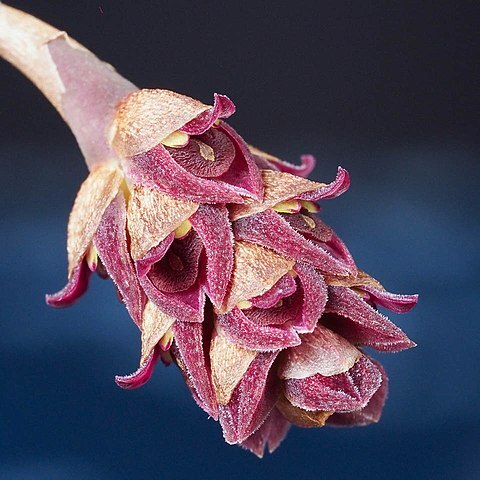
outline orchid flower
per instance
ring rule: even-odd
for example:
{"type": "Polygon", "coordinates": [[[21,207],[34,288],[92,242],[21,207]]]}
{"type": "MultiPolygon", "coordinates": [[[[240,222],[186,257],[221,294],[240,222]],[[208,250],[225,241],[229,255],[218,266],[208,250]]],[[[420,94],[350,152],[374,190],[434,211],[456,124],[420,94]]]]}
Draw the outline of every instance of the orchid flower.
{"type": "Polygon", "coordinates": [[[296,166],[247,144],[225,120],[236,111],[228,96],[215,94],[212,106],[169,90],[139,89],[64,33],[14,8],[0,4],[0,53],[38,86],[71,128],[84,155],[90,173],[80,187],[69,218],[67,235],[68,281],[63,289],[46,297],[47,304],[59,308],[76,302],[86,290],[91,271],[112,280],[141,336],[140,366],[131,374],[115,377],[118,386],[128,389],[143,386],[153,374],[157,361],[177,364],[195,401],[209,416],[220,422],[226,442],[244,447],[261,457],[266,447],[273,452],[293,425],[306,427],[365,425],[379,421],[387,394],[389,378],[380,364],[364,352],[363,347],[394,353],[416,345],[377,308],[382,307],[401,314],[416,305],[417,295],[389,294],[380,283],[359,269],[343,241],[317,216],[322,202],[345,193],[351,181],[347,171],[340,167],[330,184],[306,179],[316,163],[312,155],[304,155],[296,166]]]}

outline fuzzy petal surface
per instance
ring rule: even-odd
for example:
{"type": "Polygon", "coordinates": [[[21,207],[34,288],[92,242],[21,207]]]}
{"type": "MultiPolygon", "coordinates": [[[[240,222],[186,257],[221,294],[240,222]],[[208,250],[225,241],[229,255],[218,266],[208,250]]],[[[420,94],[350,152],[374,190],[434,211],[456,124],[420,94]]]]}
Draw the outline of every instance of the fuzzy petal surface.
{"type": "Polygon", "coordinates": [[[202,408],[212,417],[217,418],[218,414],[218,407],[215,394],[211,380],[211,373],[207,358],[208,353],[204,352],[203,324],[199,323],[176,322],[173,327],[175,342],[181,355],[189,376],[193,385],[202,404],[202,408]]]}
{"type": "Polygon", "coordinates": [[[234,259],[233,248],[233,236],[230,223],[228,217],[228,211],[225,205],[210,205],[204,204],[199,209],[190,219],[193,227],[203,243],[207,257],[206,276],[207,287],[209,296],[215,306],[220,307],[224,299],[233,268],[234,259]]]}
{"type": "Polygon", "coordinates": [[[168,315],[163,312],[151,302],[147,301],[144,310],[142,320],[142,329],[141,340],[142,344],[141,359],[140,363],[144,364],[156,346],[174,322],[174,318],[168,315]]]}
{"type": "Polygon", "coordinates": [[[53,294],[47,294],[45,298],[47,305],[57,308],[61,308],[69,306],[73,304],[84,294],[87,289],[91,272],[85,260],[83,259],[80,264],[75,267],[68,281],[68,282],[62,290],[53,294]]]}
{"type": "Polygon", "coordinates": [[[380,387],[382,380],[382,375],[380,371],[366,356],[362,356],[348,372],[330,376],[323,376],[319,374],[303,379],[289,379],[284,382],[284,390],[285,396],[293,405],[305,410],[346,411],[358,410],[365,407],[374,394],[380,387]]]}
{"type": "Polygon", "coordinates": [[[136,155],[124,162],[124,167],[129,177],[138,183],[151,188],[157,188],[165,194],[181,199],[201,203],[243,203],[242,197],[231,186],[219,181],[197,177],[178,164],[161,144],[156,146],[147,152],[136,155]]]}
{"type": "Polygon", "coordinates": [[[366,345],[381,351],[396,352],[416,346],[401,330],[383,315],[366,303],[362,298],[347,287],[331,286],[328,289],[328,300],[325,312],[337,315],[323,317],[321,322],[355,345],[366,345]]]}
{"type": "Polygon", "coordinates": [[[277,213],[270,209],[238,220],[233,223],[233,228],[235,239],[255,243],[271,249],[284,256],[303,262],[309,263],[323,272],[333,275],[346,276],[351,273],[351,267],[336,259],[328,252],[322,248],[308,240],[291,228],[289,224],[277,213]]]}
{"type": "Polygon", "coordinates": [[[220,405],[225,405],[229,402],[234,390],[243,377],[250,365],[257,355],[257,352],[243,348],[230,341],[223,332],[214,331],[211,342],[210,349],[210,361],[212,373],[212,379],[217,401],[220,405]]]}
{"type": "Polygon", "coordinates": [[[106,209],[117,195],[120,185],[123,180],[123,173],[117,168],[109,164],[102,164],[91,171],[87,178],[82,184],[75,200],[68,222],[67,247],[68,257],[68,271],[70,276],[73,270],[81,261],[97,230],[103,215],[106,209]]]}
{"type": "Polygon", "coordinates": [[[372,359],[370,359],[376,366],[382,374],[382,383],[379,389],[378,389],[364,408],[359,410],[345,413],[335,413],[329,417],[326,423],[331,426],[345,427],[356,426],[365,426],[373,423],[377,423],[380,420],[382,412],[388,393],[388,378],[386,372],[380,364],[372,359]]]}
{"type": "Polygon", "coordinates": [[[224,313],[233,309],[238,303],[263,294],[271,288],[282,277],[293,267],[294,261],[271,250],[250,242],[236,241],[234,245],[234,269],[229,292],[220,313],[224,313]]]}
{"type": "Polygon", "coordinates": [[[272,286],[272,288],[260,296],[250,299],[250,301],[254,307],[265,309],[273,307],[282,299],[291,295],[297,290],[297,284],[294,278],[290,274],[286,274],[272,286]]]}
{"type": "Polygon", "coordinates": [[[133,259],[138,260],[145,256],[149,250],[156,246],[184,221],[196,212],[199,206],[197,203],[187,200],[176,199],[163,193],[155,188],[148,188],[137,184],[132,187],[127,209],[128,229],[131,241],[130,251],[133,259]]]}
{"type": "Polygon", "coordinates": [[[163,292],[175,292],[184,291],[190,288],[197,280],[199,272],[199,266],[200,256],[203,249],[203,245],[198,235],[192,229],[184,238],[174,240],[167,251],[161,259],[152,266],[148,274],[149,279],[155,287],[163,292]]]}
{"type": "Polygon", "coordinates": [[[135,267],[128,251],[126,233],[126,210],[125,201],[122,194],[119,194],[111,203],[106,210],[102,218],[94,238],[94,244],[100,258],[108,274],[116,285],[127,308],[132,318],[138,326],[141,324],[143,310],[145,298],[137,278],[135,267]]]}
{"type": "Polygon", "coordinates": [[[301,341],[300,338],[291,325],[282,325],[278,326],[272,325],[259,325],[251,320],[238,308],[234,308],[231,312],[218,316],[218,323],[228,339],[232,342],[247,349],[263,352],[273,351],[299,345],[301,341]]]}
{"type": "Polygon", "coordinates": [[[176,292],[163,292],[158,289],[147,276],[139,277],[141,285],[149,299],[161,310],[166,314],[173,317],[177,320],[187,322],[203,322],[203,313],[205,302],[205,294],[201,288],[196,284],[186,291],[176,292]]]}
{"type": "Polygon", "coordinates": [[[299,278],[303,297],[301,315],[295,320],[294,325],[298,332],[303,333],[312,332],[317,324],[323,313],[327,302],[327,287],[322,275],[310,265],[301,262],[297,262],[294,268],[299,278]]]}
{"type": "Polygon", "coordinates": [[[307,177],[314,169],[317,161],[313,155],[305,154],[300,157],[301,163],[299,166],[280,159],[255,147],[248,145],[251,152],[255,157],[259,157],[268,163],[271,169],[303,177],[307,177]]]}
{"type": "Polygon", "coordinates": [[[133,389],[138,388],[142,386],[147,383],[153,373],[154,369],[159,357],[159,349],[157,346],[149,355],[143,364],[133,373],[128,375],[122,376],[116,376],[115,381],[120,388],[127,389],[133,389]]]}
{"type": "MultiPolygon", "coordinates": [[[[229,444],[239,443],[245,440],[254,430],[251,429],[252,422],[257,424],[259,419],[255,415],[258,409],[263,410],[262,405],[265,401],[265,393],[268,375],[271,366],[278,353],[275,352],[271,353],[259,353],[250,366],[241,381],[235,389],[229,403],[224,406],[220,406],[220,419],[225,439],[229,444]]],[[[268,398],[269,402],[270,404],[272,399],[268,398]]],[[[270,408],[274,408],[272,403],[270,408]]],[[[268,415],[267,411],[264,418],[268,415]]],[[[272,396],[267,394],[268,397],[272,396]]]]}
{"type": "Polygon", "coordinates": [[[278,203],[295,198],[312,201],[334,198],[342,194],[348,189],[350,182],[349,176],[347,171],[339,167],[335,180],[329,184],[315,182],[298,176],[273,170],[261,170],[262,178],[264,186],[264,197],[262,202],[257,202],[248,198],[243,205],[238,205],[232,208],[231,218],[234,220],[260,212],[273,207],[278,203]]]}
{"type": "Polygon", "coordinates": [[[112,132],[112,144],[117,153],[122,157],[129,157],[146,152],[154,147],[171,134],[204,112],[212,108],[194,99],[171,91],[159,89],[143,89],[132,93],[121,103],[117,111],[112,132]]]}
{"type": "Polygon", "coordinates": [[[286,351],[279,366],[278,374],[280,378],[285,379],[293,378],[300,379],[306,378],[318,374],[325,376],[330,376],[340,374],[350,370],[361,356],[361,352],[352,345],[346,340],[320,324],[318,324],[312,333],[301,335],[301,344],[286,351]]]}
{"type": "Polygon", "coordinates": [[[181,128],[182,131],[190,135],[199,135],[205,132],[212,127],[215,122],[220,118],[227,118],[235,113],[236,108],[232,101],[225,95],[214,93],[214,106],[203,112],[194,119],[190,121],[181,128]]]}

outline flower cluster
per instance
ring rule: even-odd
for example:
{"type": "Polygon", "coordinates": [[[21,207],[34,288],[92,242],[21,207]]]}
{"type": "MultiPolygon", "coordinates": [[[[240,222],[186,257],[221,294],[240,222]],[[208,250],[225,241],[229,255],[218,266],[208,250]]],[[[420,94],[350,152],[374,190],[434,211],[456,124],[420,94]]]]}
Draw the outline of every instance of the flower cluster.
{"type": "Polygon", "coordinates": [[[320,427],[324,425],[365,425],[379,420],[387,392],[387,377],[382,367],[361,349],[365,346],[392,353],[414,346],[404,333],[377,310],[378,305],[396,312],[406,312],[416,304],[418,296],[390,294],[377,281],[359,269],[341,239],[317,215],[321,201],[337,197],[349,188],[349,174],[341,167],[331,184],[320,183],[303,178],[314,168],[314,157],[303,155],[301,165],[295,166],[249,146],[224,120],[236,111],[232,102],[225,96],[215,95],[213,107],[167,90],[135,90],[118,105],[108,139],[118,158],[96,163],[77,194],[68,225],[68,283],[62,291],[46,297],[49,305],[60,307],[72,304],[85,292],[91,271],[112,279],[129,313],[141,332],[140,367],[132,374],[115,378],[119,387],[137,388],[149,380],[158,360],[178,365],[197,404],[221,425],[226,442],[240,445],[262,457],[266,445],[271,453],[284,438],[291,424],[303,427],[320,427]]]}

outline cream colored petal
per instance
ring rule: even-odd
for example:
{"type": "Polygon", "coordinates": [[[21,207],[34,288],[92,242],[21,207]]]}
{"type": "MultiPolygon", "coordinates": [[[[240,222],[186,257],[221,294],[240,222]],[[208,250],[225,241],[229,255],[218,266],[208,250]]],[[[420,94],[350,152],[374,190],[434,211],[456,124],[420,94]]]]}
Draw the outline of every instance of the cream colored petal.
{"type": "Polygon", "coordinates": [[[99,225],[104,212],[115,197],[123,180],[123,174],[119,169],[112,165],[108,164],[103,164],[91,171],[87,179],[83,182],[77,195],[69,218],[68,227],[67,247],[68,259],[68,271],[70,276],[74,268],[79,264],[92,240],[99,225]]]}
{"type": "Polygon", "coordinates": [[[263,294],[268,290],[284,275],[293,268],[295,261],[291,259],[278,254],[271,250],[256,244],[240,241],[236,241],[234,247],[234,268],[230,292],[226,301],[220,312],[225,313],[234,308],[238,303],[263,294]]]}
{"type": "Polygon", "coordinates": [[[229,401],[233,392],[257,354],[256,352],[241,347],[231,342],[220,332],[214,332],[211,343],[210,350],[210,355],[212,376],[212,380],[217,402],[221,405],[226,405],[229,401]]]}
{"type": "Polygon", "coordinates": [[[385,288],[375,279],[366,273],[359,269],[358,268],[356,276],[340,277],[329,276],[325,276],[325,280],[327,285],[336,286],[341,286],[353,288],[355,287],[366,286],[372,287],[385,292],[385,288]]]}
{"type": "Polygon", "coordinates": [[[319,323],[313,332],[301,336],[302,343],[298,346],[290,349],[285,353],[279,366],[278,374],[281,379],[303,379],[318,374],[325,376],[331,376],[346,372],[352,367],[361,356],[361,352],[345,339],[319,323]]]}
{"type": "Polygon", "coordinates": [[[168,315],[163,312],[151,302],[147,301],[143,314],[142,321],[142,333],[141,337],[142,345],[140,365],[143,365],[152,351],[168,330],[175,320],[174,318],[168,315]]]}
{"type": "Polygon", "coordinates": [[[282,395],[276,405],[276,406],[285,418],[295,425],[304,428],[310,428],[314,427],[318,428],[324,426],[326,421],[334,412],[326,411],[307,411],[293,405],[282,395]]]}
{"type": "Polygon", "coordinates": [[[143,257],[151,248],[155,246],[198,210],[199,205],[193,202],[185,200],[178,200],[163,193],[156,189],[149,188],[136,184],[132,189],[127,210],[127,215],[128,229],[131,240],[131,254],[133,259],[137,260],[143,257]]]}
{"type": "Polygon", "coordinates": [[[263,185],[264,183],[264,197],[263,202],[257,202],[250,198],[245,198],[244,204],[233,206],[231,215],[231,219],[234,220],[260,212],[273,207],[277,204],[293,198],[303,193],[317,189],[326,186],[326,184],[312,181],[298,176],[283,172],[271,170],[261,170],[263,185]]]}
{"type": "Polygon", "coordinates": [[[111,133],[112,145],[119,155],[125,157],[130,157],[147,151],[154,147],[167,137],[206,110],[210,107],[192,98],[171,91],[159,89],[143,89],[129,95],[119,106],[111,133]]]}

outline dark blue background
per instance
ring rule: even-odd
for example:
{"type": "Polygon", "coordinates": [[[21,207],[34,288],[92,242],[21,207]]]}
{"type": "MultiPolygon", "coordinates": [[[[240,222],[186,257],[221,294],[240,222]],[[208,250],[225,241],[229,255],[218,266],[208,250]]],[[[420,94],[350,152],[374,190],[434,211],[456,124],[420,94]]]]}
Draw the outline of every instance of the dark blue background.
{"type": "Polygon", "coordinates": [[[394,292],[420,293],[420,303],[412,313],[393,318],[420,346],[397,355],[376,355],[387,368],[391,381],[390,395],[381,423],[367,428],[306,430],[294,428],[276,453],[261,460],[223,442],[220,428],[195,406],[176,368],[159,367],[150,383],[138,391],[122,391],[113,383],[114,374],[131,372],[138,360],[139,335],[109,283],[95,278],[86,296],[72,308],[59,311],[45,307],[43,295],[63,287],[66,273],[65,231],[68,214],[77,189],[87,172],[71,134],[41,95],[7,63],[0,63],[0,154],[2,170],[0,196],[0,281],[1,309],[0,363],[0,479],[54,479],[233,478],[303,478],[480,479],[479,296],[479,129],[478,5],[472,2],[373,2],[297,2],[281,6],[276,2],[142,2],[108,1],[10,1],[69,32],[139,86],[171,88],[209,102],[214,91],[230,95],[239,109],[230,122],[249,142],[291,161],[306,151],[318,156],[314,179],[330,180],[339,164],[351,171],[352,187],[342,198],[324,203],[324,217],[347,243],[359,264],[394,292]]]}

